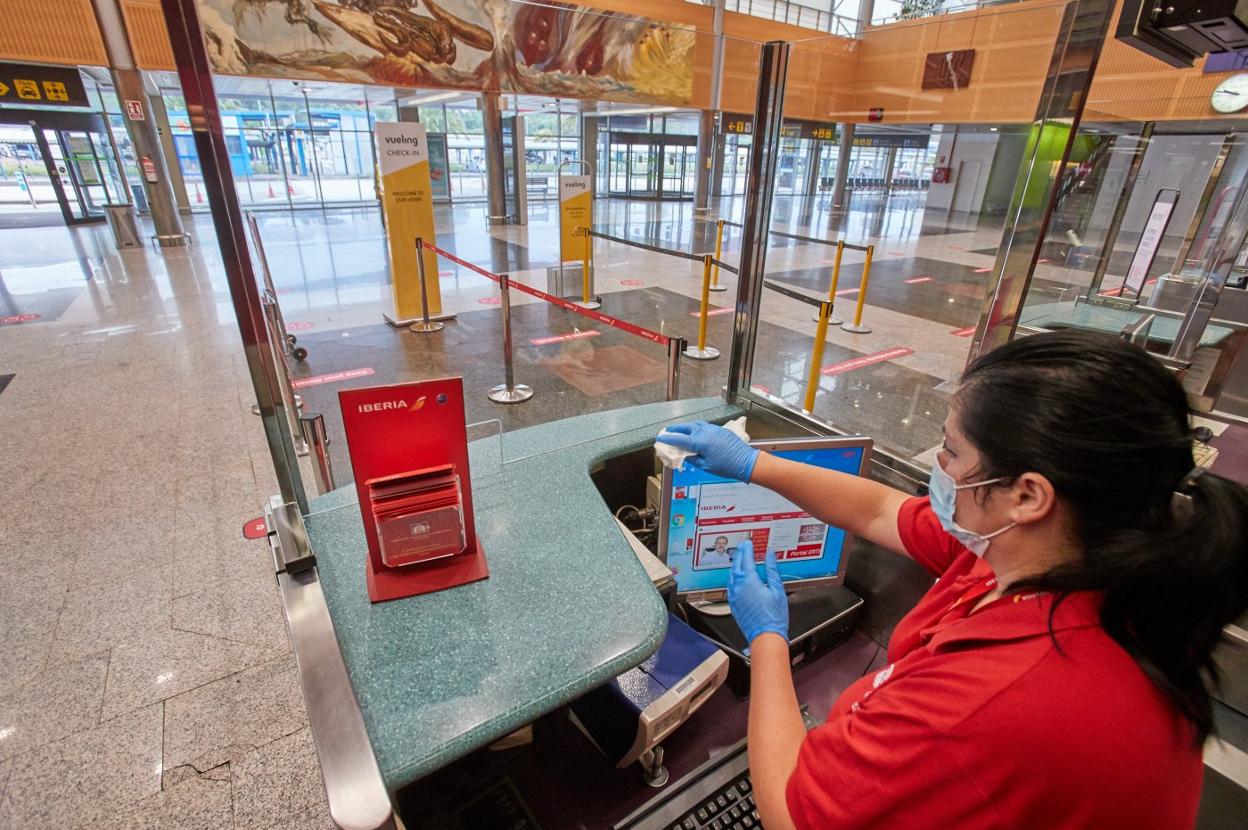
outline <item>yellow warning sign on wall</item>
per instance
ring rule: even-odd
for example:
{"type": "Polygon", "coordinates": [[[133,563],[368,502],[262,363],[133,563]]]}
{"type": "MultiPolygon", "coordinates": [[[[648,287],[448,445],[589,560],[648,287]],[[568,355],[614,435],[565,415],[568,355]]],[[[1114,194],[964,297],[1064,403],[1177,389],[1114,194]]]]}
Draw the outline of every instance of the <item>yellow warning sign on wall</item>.
{"type": "Polygon", "coordinates": [[[561,261],[581,261],[587,257],[589,240],[588,231],[593,228],[591,176],[587,175],[559,176],[560,232],[561,261]]]}
{"type": "MultiPolygon", "coordinates": [[[[436,245],[428,147],[425,127],[417,123],[398,123],[378,122],[375,130],[383,209],[387,234],[395,323],[421,317],[421,292],[415,246],[417,237],[436,245]]],[[[437,255],[427,249],[424,253],[426,286],[430,314],[441,313],[437,255]]]]}

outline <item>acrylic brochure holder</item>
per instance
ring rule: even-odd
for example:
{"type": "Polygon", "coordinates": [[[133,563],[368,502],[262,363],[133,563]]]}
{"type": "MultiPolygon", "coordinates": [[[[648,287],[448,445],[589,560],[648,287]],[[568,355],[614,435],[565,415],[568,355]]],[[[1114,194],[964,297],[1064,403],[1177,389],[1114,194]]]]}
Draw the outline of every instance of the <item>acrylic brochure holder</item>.
{"type": "Polygon", "coordinates": [[[343,390],[339,394],[345,432],[368,546],[367,588],[371,602],[380,602],[442,590],[488,577],[488,569],[483,550],[475,532],[462,385],[460,377],[414,383],[343,390]]]}

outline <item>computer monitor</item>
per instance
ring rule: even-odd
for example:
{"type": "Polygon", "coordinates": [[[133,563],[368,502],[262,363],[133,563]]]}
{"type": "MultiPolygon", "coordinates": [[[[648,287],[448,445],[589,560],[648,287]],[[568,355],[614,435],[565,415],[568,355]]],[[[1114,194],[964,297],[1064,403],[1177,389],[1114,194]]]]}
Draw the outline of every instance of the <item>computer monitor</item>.
{"type": "MultiPolygon", "coordinates": [[[[844,576],[851,537],[844,530],[826,525],[781,496],[765,488],[715,476],[686,464],[682,471],[665,470],[662,478],[658,553],[675,575],[678,597],[689,602],[724,600],[732,558],[741,539],[752,540],[756,559],[760,564],[767,550],[776,550],[782,580],[791,588],[841,583],[844,576]]],[[[750,445],[777,456],[854,475],[866,475],[873,441],[857,436],[752,441],[750,445]]]]}

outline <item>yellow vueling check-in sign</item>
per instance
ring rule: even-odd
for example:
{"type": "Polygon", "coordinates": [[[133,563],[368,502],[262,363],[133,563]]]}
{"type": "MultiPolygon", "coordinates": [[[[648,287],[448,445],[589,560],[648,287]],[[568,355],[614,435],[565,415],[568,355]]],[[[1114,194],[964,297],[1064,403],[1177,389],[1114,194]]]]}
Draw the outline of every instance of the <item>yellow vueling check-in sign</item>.
{"type": "Polygon", "coordinates": [[[580,261],[586,259],[590,238],[587,231],[592,228],[592,204],[591,177],[587,175],[559,176],[561,261],[580,261]]]}
{"type": "MultiPolygon", "coordinates": [[[[378,122],[375,127],[381,183],[382,199],[388,243],[395,322],[411,321],[422,315],[419,273],[416,257],[416,238],[422,238],[430,244],[436,244],[426,127],[417,123],[396,123],[378,122]]],[[[426,286],[430,314],[441,313],[437,255],[427,249],[424,253],[426,286]]]]}

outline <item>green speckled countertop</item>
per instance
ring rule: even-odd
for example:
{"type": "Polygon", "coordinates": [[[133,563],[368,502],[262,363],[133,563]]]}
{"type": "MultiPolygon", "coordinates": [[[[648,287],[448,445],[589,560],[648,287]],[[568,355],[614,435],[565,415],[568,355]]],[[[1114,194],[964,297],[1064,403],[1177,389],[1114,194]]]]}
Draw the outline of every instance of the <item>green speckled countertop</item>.
{"type": "MultiPolygon", "coordinates": [[[[1126,309],[1087,303],[1046,303],[1025,306],[1020,317],[1020,322],[1026,325],[1042,328],[1073,328],[1098,331],[1118,335],[1126,325],[1136,322],[1150,312],[1140,308],[1126,309]]],[[[1167,316],[1157,315],[1151,325],[1149,339],[1172,344],[1178,335],[1181,321],[1167,316]]],[[[1215,346],[1235,331],[1228,327],[1210,323],[1202,334],[1200,346],[1215,346]]]]}
{"type": "Polygon", "coordinates": [[[666,630],[666,611],[637,558],[615,524],[588,473],[596,462],[649,445],[663,425],[690,419],[724,420],[740,413],[716,397],[645,405],[566,419],[505,434],[506,457],[519,459],[502,464],[498,437],[470,444],[476,526],[490,567],[490,578],[442,592],[373,605],[365,588],[366,542],[353,484],[313,500],[306,523],[335,630],[384,780],[392,791],[481,746],[486,745],[636,665],[656,650],[666,630]]]}

